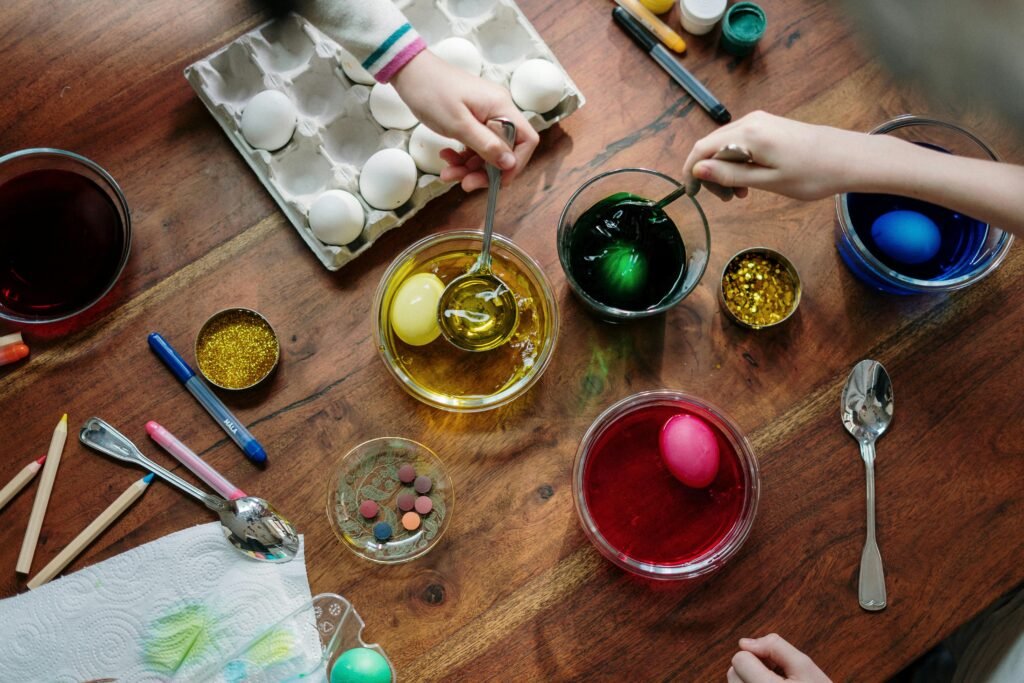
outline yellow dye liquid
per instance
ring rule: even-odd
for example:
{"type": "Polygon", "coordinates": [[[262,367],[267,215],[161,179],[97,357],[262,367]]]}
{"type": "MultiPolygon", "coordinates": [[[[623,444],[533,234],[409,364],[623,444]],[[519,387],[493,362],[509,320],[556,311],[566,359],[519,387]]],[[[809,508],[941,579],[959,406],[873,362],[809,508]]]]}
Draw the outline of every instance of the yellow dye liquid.
{"type": "Polygon", "coordinates": [[[415,346],[404,343],[394,332],[390,323],[390,306],[398,289],[404,281],[418,273],[431,273],[440,278],[445,285],[467,272],[479,256],[479,249],[453,249],[417,264],[411,260],[396,271],[386,286],[382,302],[381,319],[387,322],[384,336],[394,369],[404,376],[403,380],[433,395],[434,400],[457,407],[466,406],[475,401],[506,391],[514,391],[516,386],[525,384],[553,332],[552,312],[548,308],[539,282],[521,266],[500,252],[492,252],[492,272],[508,286],[516,299],[518,320],[514,333],[506,343],[487,351],[468,351],[455,347],[442,336],[425,345],[415,346]]]}
{"type": "Polygon", "coordinates": [[[450,342],[465,350],[477,352],[491,350],[505,343],[513,334],[518,323],[518,303],[504,284],[489,276],[475,275],[461,278],[441,300],[440,322],[442,331],[450,342]]]}

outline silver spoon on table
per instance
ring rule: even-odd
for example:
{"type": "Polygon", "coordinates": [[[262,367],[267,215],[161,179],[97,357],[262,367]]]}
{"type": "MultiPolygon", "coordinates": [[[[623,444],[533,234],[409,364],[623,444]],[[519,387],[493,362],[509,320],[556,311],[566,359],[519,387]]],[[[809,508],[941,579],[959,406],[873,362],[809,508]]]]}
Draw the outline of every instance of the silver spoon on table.
{"type": "Polygon", "coordinates": [[[116,459],[142,466],[176,487],[201,501],[204,505],[219,515],[225,538],[241,553],[255,560],[278,563],[290,561],[298,552],[300,544],[298,535],[293,526],[263,499],[247,496],[229,501],[217,496],[209,495],[148,459],[130,440],[100,418],[92,417],[85,422],[79,434],[80,441],[87,446],[116,459]]]}
{"type": "Polygon", "coordinates": [[[859,578],[859,600],[861,608],[871,611],[883,610],[886,606],[886,591],[883,567],[875,535],[875,498],[874,481],[875,441],[888,429],[893,417],[893,393],[890,377],[881,363],[873,360],[862,360],[854,367],[847,381],[842,395],[841,418],[848,432],[858,441],[866,472],[867,500],[867,535],[862,554],[859,578]]]}

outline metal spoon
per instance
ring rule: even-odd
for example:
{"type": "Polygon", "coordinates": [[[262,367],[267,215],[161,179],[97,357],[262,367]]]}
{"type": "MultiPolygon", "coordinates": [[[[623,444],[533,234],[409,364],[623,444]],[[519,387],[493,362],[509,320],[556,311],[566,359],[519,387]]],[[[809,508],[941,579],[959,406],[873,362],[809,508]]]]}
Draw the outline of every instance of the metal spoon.
{"type": "MultiPolygon", "coordinates": [[[[513,334],[518,323],[518,307],[514,294],[491,270],[491,257],[490,250],[497,199],[501,181],[501,170],[488,163],[486,169],[489,185],[482,250],[477,260],[467,272],[448,283],[441,296],[438,307],[438,321],[443,336],[455,346],[467,351],[484,351],[493,349],[505,343],[513,334]]],[[[512,122],[501,118],[489,120],[488,126],[498,129],[499,136],[511,147],[515,143],[516,129],[512,122]]]]}
{"type": "Polygon", "coordinates": [[[875,536],[875,501],[874,480],[875,442],[888,428],[892,420],[894,403],[890,377],[881,363],[873,360],[863,360],[854,367],[842,393],[841,418],[848,432],[858,441],[862,458],[865,464],[867,488],[867,535],[862,554],[859,579],[859,600],[861,608],[871,611],[883,610],[886,606],[886,592],[883,566],[875,536]]]}
{"type": "Polygon", "coordinates": [[[93,416],[84,423],[79,435],[80,441],[87,446],[118,460],[140,465],[197,499],[219,515],[225,537],[240,552],[253,559],[276,563],[287,562],[294,558],[299,549],[299,537],[293,526],[263,499],[249,496],[230,501],[207,494],[148,459],[132,442],[103,420],[93,416]]]}

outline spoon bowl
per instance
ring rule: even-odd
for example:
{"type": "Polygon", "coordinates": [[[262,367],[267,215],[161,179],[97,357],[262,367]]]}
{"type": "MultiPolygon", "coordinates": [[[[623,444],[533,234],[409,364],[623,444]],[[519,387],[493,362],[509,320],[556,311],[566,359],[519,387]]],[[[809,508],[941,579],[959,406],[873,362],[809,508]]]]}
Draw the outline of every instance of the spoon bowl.
{"type": "Polygon", "coordinates": [[[84,445],[116,459],[142,466],[184,492],[194,497],[219,515],[225,538],[241,553],[255,560],[277,563],[287,562],[295,557],[300,547],[300,539],[293,526],[263,499],[247,495],[231,501],[205,493],[144,456],[130,440],[100,418],[92,417],[87,420],[80,431],[79,438],[84,445]]]}
{"type": "MultiPolygon", "coordinates": [[[[455,346],[467,351],[487,351],[498,347],[507,342],[516,330],[519,315],[518,304],[513,293],[502,280],[492,273],[490,249],[496,205],[501,182],[501,170],[488,163],[486,168],[489,184],[483,244],[480,256],[467,273],[450,281],[443,291],[438,304],[438,323],[443,336],[455,346]]],[[[511,147],[515,142],[516,128],[509,120],[498,118],[488,122],[489,127],[499,127],[499,136],[511,147]]]]}

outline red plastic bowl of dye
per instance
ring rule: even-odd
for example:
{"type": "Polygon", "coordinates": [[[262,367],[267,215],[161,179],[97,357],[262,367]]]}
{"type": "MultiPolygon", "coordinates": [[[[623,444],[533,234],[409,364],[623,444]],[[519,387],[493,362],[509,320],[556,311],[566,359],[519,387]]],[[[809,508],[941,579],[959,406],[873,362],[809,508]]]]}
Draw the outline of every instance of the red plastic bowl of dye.
{"type": "Polygon", "coordinates": [[[739,550],[751,531],[759,500],[760,485],[757,461],[746,439],[721,410],[698,398],[676,391],[649,391],[630,396],[609,407],[593,423],[583,438],[577,452],[573,475],[573,498],[585,533],[602,554],[619,567],[641,576],[654,579],[692,579],[717,570],[739,550]],[[679,414],[691,414],[707,422],[719,440],[720,464],[716,479],[705,489],[690,489],[673,476],[664,463],[659,450],[659,433],[666,420],[679,414]]]}

